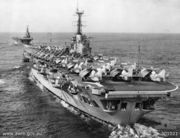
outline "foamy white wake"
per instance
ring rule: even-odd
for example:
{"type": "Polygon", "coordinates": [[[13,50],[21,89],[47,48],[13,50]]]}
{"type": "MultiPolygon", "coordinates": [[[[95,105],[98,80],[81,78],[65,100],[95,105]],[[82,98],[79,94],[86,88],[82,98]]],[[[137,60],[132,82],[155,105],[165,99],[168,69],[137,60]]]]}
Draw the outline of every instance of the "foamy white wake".
{"type": "Polygon", "coordinates": [[[0,85],[5,83],[6,82],[2,79],[0,79],[0,85]]]}
{"type": "Polygon", "coordinates": [[[139,124],[135,123],[137,124],[134,124],[133,128],[129,126],[121,126],[119,125],[115,128],[114,129],[111,133],[109,137],[110,138],[161,138],[165,137],[165,136],[161,134],[155,129],[151,127],[149,127],[139,124]]]}
{"type": "Polygon", "coordinates": [[[14,66],[13,69],[18,69],[22,66],[14,66]]]}

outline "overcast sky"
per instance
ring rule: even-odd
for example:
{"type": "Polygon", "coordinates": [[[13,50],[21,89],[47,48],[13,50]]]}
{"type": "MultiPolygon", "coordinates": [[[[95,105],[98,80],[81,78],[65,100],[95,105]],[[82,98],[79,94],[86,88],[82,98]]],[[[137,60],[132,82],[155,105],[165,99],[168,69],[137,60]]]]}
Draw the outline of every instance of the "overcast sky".
{"type": "MultiPolygon", "coordinates": [[[[112,32],[127,33],[131,32],[138,33],[180,33],[180,0],[79,0],[79,7],[84,10],[85,14],[83,19],[85,26],[83,31],[90,32],[112,32]]],[[[0,32],[24,32],[26,25],[29,25],[32,32],[71,32],[75,31],[75,25],[76,18],[75,13],[77,0],[0,0],[0,32]]]]}

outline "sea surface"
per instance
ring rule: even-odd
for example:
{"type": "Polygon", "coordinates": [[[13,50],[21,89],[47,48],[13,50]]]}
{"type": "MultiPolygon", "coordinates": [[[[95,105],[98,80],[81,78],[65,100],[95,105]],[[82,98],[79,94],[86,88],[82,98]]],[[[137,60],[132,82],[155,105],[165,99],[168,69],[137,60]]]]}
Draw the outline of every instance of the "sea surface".
{"type": "MultiPolygon", "coordinates": [[[[23,45],[15,45],[11,37],[14,36],[21,36],[24,34],[8,33],[1,33],[0,36],[0,137],[19,137],[66,138],[109,138],[110,130],[106,127],[92,120],[86,121],[78,116],[70,112],[62,106],[56,98],[49,93],[43,92],[34,84],[28,79],[28,72],[26,71],[22,61],[23,45]]],[[[140,64],[144,66],[151,66],[163,68],[167,70],[170,73],[169,80],[179,85],[180,85],[180,34],[140,34],[96,33],[87,33],[91,40],[92,50],[94,54],[102,53],[109,56],[118,56],[121,62],[137,62],[138,56],[138,46],[140,46],[140,64]]],[[[149,114],[139,121],[138,123],[146,126],[152,126],[152,127],[165,132],[177,132],[176,137],[180,137],[180,89],[172,94],[172,98],[162,99],[155,104],[156,110],[149,114]]],[[[44,44],[53,45],[61,47],[64,47],[65,43],[68,44],[71,40],[73,33],[33,33],[32,35],[34,39],[33,44],[44,44]]],[[[168,137],[174,137],[171,133],[168,137]]]]}

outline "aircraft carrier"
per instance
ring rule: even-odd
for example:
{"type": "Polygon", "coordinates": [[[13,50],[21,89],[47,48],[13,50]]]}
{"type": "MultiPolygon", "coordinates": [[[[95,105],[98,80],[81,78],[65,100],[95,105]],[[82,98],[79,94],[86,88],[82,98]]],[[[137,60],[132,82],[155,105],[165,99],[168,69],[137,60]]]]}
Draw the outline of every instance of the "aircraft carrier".
{"type": "Polygon", "coordinates": [[[84,12],[77,9],[76,13],[78,18],[77,23],[77,31],[73,37],[71,43],[63,48],[57,47],[40,45],[24,47],[24,60],[30,67],[30,77],[43,91],[51,93],[56,96],[66,105],[74,108],[78,113],[92,118],[100,122],[114,125],[119,124],[133,124],[139,120],[144,115],[155,110],[154,105],[156,101],[164,97],[169,97],[173,91],[177,90],[178,86],[172,83],[168,82],[166,70],[154,68],[151,67],[147,68],[135,63],[132,64],[128,63],[120,63],[117,57],[108,57],[101,54],[97,55],[93,55],[91,51],[90,42],[89,38],[82,31],[82,16],[84,12]]]}
{"type": "Polygon", "coordinates": [[[33,39],[30,34],[29,29],[29,28],[27,25],[26,33],[24,37],[13,37],[13,41],[14,40],[16,41],[13,43],[17,44],[21,43],[22,44],[30,45],[30,44],[33,39]]]}

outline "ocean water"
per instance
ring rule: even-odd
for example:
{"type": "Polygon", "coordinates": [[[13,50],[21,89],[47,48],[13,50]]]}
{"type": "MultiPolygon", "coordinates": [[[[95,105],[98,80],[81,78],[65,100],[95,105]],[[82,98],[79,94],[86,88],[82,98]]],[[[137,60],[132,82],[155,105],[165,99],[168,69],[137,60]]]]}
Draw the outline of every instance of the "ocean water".
{"type": "MultiPolygon", "coordinates": [[[[85,121],[62,107],[58,100],[50,94],[42,91],[28,79],[28,72],[22,62],[22,57],[23,49],[22,45],[14,45],[11,36],[22,36],[22,34],[1,33],[0,36],[0,137],[30,137],[40,137],[80,138],[108,138],[110,133],[108,128],[94,121],[85,121]]],[[[169,80],[179,85],[180,85],[180,34],[120,34],[116,33],[112,34],[104,33],[89,33],[92,48],[94,54],[102,53],[109,56],[117,56],[121,62],[137,62],[138,47],[140,44],[141,52],[141,58],[140,63],[144,66],[152,66],[164,68],[170,73],[169,80]]],[[[172,98],[162,99],[155,104],[156,109],[155,111],[147,115],[137,123],[147,126],[152,126],[158,130],[162,130],[165,132],[178,132],[179,134],[175,136],[180,138],[180,91],[178,90],[172,94],[172,98]]],[[[33,44],[43,44],[56,45],[62,47],[71,40],[72,33],[35,33],[31,35],[34,37],[33,44]]],[[[173,134],[169,134],[169,137],[173,137],[173,134]]]]}

